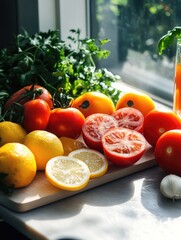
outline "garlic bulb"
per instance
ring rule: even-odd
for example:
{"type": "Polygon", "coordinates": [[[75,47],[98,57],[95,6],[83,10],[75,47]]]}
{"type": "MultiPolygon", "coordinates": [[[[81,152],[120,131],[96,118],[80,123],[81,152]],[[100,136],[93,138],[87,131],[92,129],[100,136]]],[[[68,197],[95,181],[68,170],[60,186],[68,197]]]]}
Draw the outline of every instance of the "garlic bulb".
{"type": "Polygon", "coordinates": [[[164,196],[171,199],[181,199],[181,177],[178,176],[173,174],[170,174],[163,178],[160,184],[160,190],[163,195],[164,196]]]}

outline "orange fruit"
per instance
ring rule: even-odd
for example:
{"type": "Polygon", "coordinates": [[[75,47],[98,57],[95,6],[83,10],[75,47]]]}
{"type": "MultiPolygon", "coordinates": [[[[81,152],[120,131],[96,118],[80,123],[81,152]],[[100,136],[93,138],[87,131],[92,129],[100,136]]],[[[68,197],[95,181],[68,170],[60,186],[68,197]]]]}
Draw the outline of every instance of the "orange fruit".
{"type": "Polygon", "coordinates": [[[83,188],[88,184],[90,177],[90,172],[88,166],[82,161],[78,159],[69,157],[67,156],[59,156],[49,160],[46,166],[45,173],[46,176],[49,182],[53,185],[61,189],[72,191],[74,191],[79,190],[83,188]]]}
{"type": "Polygon", "coordinates": [[[41,130],[36,130],[29,133],[25,136],[23,144],[27,146],[33,153],[35,157],[37,165],[37,170],[45,170],[46,162],[47,164],[48,160],[54,157],[63,155],[64,153],[63,147],[61,142],[59,138],[55,135],[54,134],[47,131],[41,130]]]}
{"type": "Polygon", "coordinates": [[[116,105],[116,110],[117,110],[124,107],[132,107],[138,109],[143,115],[144,116],[149,112],[154,109],[155,109],[155,104],[152,98],[146,94],[145,94],[141,92],[128,92],[121,95],[116,105]]]}
{"type": "Polygon", "coordinates": [[[87,147],[86,146],[82,141],[75,139],[67,137],[62,137],[58,138],[60,139],[63,146],[64,152],[64,156],[66,156],[71,152],[78,149],[83,148],[87,147]]]}
{"type": "Polygon", "coordinates": [[[71,107],[73,107],[79,109],[84,115],[86,117],[90,115],[95,113],[99,113],[112,114],[115,110],[115,106],[111,98],[110,98],[104,94],[99,92],[88,92],[78,97],[72,101],[71,107]]]}
{"type": "Polygon", "coordinates": [[[37,167],[36,164],[35,158],[32,152],[24,145],[20,143],[7,143],[1,147],[0,150],[0,173],[2,174],[3,173],[8,175],[3,178],[3,183],[8,186],[14,186],[15,188],[19,188],[27,186],[32,182],[36,174],[37,167]]]}

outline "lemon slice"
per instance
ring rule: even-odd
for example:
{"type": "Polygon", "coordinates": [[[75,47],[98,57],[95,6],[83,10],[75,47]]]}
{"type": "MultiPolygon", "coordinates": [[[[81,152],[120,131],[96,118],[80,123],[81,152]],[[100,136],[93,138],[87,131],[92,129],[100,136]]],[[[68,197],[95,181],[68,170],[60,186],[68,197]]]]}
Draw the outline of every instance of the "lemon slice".
{"type": "Polygon", "coordinates": [[[47,162],[45,170],[45,174],[50,183],[55,186],[61,189],[73,191],[79,190],[83,188],[88,184],[90,177],[90,172],[88,166],[82,161],[75,158],[70,157],[66,156],[58,156],[51,159],[47,162]]]}
{"type": "Polygon", "coordinates": [[[90,172],[90,178],[95,178],[99,177],[103,175],[107,172],[108,168],[108,161],[105,156],[101,153],[95,150],[83,148],[84,149],[78,149],[73,151],[67,156],[72,157],[79,159],[85,163],[86,163],[89,168],[90,172]]]}

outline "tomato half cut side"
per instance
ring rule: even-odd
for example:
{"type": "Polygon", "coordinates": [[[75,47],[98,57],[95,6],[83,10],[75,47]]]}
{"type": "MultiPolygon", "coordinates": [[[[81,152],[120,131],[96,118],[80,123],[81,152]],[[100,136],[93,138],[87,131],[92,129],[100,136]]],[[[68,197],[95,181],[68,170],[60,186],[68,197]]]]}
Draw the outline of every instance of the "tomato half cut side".
{"type": "Polygon", "coordinates": [[[146,147],[146,141],[143,135],[137,131],[125,128],[116,128],[108,131],[102,136],[102,140],[103,150],[106,157],[109,161],[116,165],[123,167],[127,167],[132,165],[138,161],[143,155],[145,151],[146,147]]]}
{"type": "Polygon", "coordinates": [[[96,113],[87,117],[83,125],[82,130],[82,134],[84,141],[88,147],[99,151],[101,152],[103,151],[102,147],[102,143],[101,141],[102,135],[104,135],[109,129],[113,128],[118,127],[118,123],[116,119],[112,116],[107,114],[97,113],[96,113]]]}
{"type": "Polygon", "coordinates": [[[138,110],[134,108],[128,107],[124,107],[115,111],[112,115],[118,122],[119,127],[123,127],[140,132],[141,134],[143,131],[144,117],[142,113],[138,110]]]}

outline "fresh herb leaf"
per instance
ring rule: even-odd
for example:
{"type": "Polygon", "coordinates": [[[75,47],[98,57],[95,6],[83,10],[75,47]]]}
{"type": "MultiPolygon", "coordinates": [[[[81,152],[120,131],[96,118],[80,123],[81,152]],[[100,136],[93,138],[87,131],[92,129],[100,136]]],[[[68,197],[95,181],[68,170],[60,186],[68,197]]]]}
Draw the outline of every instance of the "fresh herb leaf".
{"type": "Polygon", "coordinates": [[[160,56],[166,48],[167,48],[173,44],[175,39],[177,39],[175,40],[181,39],[181,27],[177,26],[179,27],[174,27],[173,29],[168,31],[167,34],[166,34],[162,37],[160,39],[158,43],[158,52],[160,56]]]}
{"type": "Polygon", "coordinates": [[[91,38],[80,39],[80,29],[70,29],[71,36],[67,37],[74,45],[68,44],[59,38],[59,32],[55,30],[50,30],[47,32],[40,32],[32,36],[31,37],[25,29],[23,33],[16,36],[9,49],[2,49],[0,52],[0,91],[5,91],[10,95],[21,88],[31,84],[37,84],[46,88],[54,97],[55,102],[63,107],[69,106],[71,99],[75,98],[87,91],[100,91],[112,98],[115,103],[118,99],[119,91],[111,87],[112,83],[116,82],[118,77],[109,72],[105,69],[99,69],[96,65],[97,62],[104,58],[108,58],[110,51],[101,48],[111,40],[107,39],[97,40],[91,38]]]}

